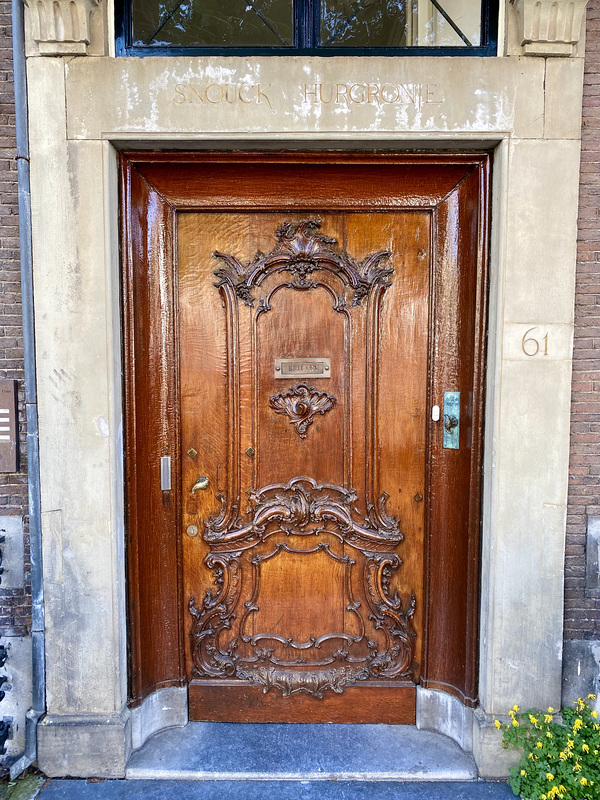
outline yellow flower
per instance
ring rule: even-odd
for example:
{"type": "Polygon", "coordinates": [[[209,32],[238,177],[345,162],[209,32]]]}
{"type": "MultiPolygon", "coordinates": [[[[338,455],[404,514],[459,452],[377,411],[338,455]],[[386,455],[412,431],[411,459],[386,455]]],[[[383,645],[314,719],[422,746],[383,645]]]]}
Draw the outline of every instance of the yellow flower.
{"type": "Polygon", "coordinates": [[[591,716],[594,718],[597,718],[598,714],[596,710],[594,710],[591,712],[591,716]]]}
{"type": "Polygon", "coordinates": [[[584,786],[588,785],[588,781],[587,778],[583,777],[582,777],[580,781],[580,783],[583,787],[584,786]]]}
{"type": "Polygon", "coordinates": [[[536,744],[536,748],[541,749],[542,749],[543,745],[542,742],[537,742],[536,744]]]}
{"type": "Polygon", "coordinates": [[[514,718],[512,720],[512,724],[514,727],[518,727],[519,726],[519,722],[514,718]]]}
{"type": "Polygon", "coordinates": [[[596,695],[591,693],[589,695],[588,693],[587,699],[595,700],[596,699],[596,695]]]}
{"type": "Polygon", "coordinates": [[[546,772],[546,777],[548,781],[552,781],[554,780],[554,776],[552,773],[548,772],[547,774],[546,772]]]}
{"type": "Polygon", "coordinates": [[[561,751],[559,754],[559,758],[564,761],[567,760],[568,756],[568,755],[565,751],[561,751]]]}
{"type": "Polygon", "coordinates": [[[532,715],[529,715],[529,721],[534,725],[538,722],[537,718],[532,715]]]}
{"type": "Polygon", "coordinates": [[[586,752],[586,753],[590,751],[589,745],[588,745],[585,743],[583,743],[582,746],[582,751],[586,752]]]}
{"type": "Polygon", "coordinates": [[[517,712],[520,710],[518,705],[515,704],[513,707],[513,709],[516,713],[517,712]]]}
{"type": "Polygon", "coordinates": [[[572,768],[574,772],[580,772],[582,768],[580,763],[576,762],[573,766],[573,768],[572,768]]]}
{"type": "Polygon", "coordinates": [[[528,756],[529,759],[534,759],[535,757],[533,753],[534,752],[530,752],[528,756]]]}
{"type": "Polygon", "coordinates": [[[554,708],[552,707],[548,707],[548,713],[552,713],[554,712],[554,708]]]}
{"type": "Polygon", "coordinates": [[[582,719],[578,717],[573,724],[573,731],[575,732],[582,728],[583,724],[583,723],[582,719]]]}
{"type": "Polygon", "coordinates": [[[570,748],[574,747],[574,740],[568,739],[567,742],[567,747],[570,748]]]}
{"type": "Polygon", "coordinates": [[[526,776],[526,771],[523,769],[520,770],[520,775],[522,776],[526,776]]]}
{"type": "Polygon", "coordinates": [[[549,732],[547,732],[546,735],[547,738],[553,738],[553,734],[549,732]]]}
{"type": "Polygon", "coordinates": [[[495,720],[495,727],[500,730],[501,724],[499,720],[495,720]]]}

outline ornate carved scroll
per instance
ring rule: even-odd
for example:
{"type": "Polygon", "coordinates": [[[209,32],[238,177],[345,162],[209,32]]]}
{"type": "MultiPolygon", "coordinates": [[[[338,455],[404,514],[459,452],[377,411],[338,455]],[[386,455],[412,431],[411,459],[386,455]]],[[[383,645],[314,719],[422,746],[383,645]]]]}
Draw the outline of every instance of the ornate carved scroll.
{"type": "Polygon", "coordinates": [[[308,428],[312,423],[315,414],[324,414],[334,407],[337,401],[335,396],[327,394],[305,384],[299,384],[286,392],[271,396],[269,400],[269,405],[276,413],[289,416],[290,424],[293,424],[297,433],[302,439],[306,438],[308,428]]]}
{"type": "MultiPolygon", "coordinates": [[[[276,232],[277,246],[267,254],[259,253],[246,265],[230,254],[213,253],[222,263],[215,273],[227,320],[228,493],[217,495],[221,511],[204,522],[203,538],[211,549],[204,562],[215,582],[198,603],[190,597],[192,674],[195,679],[245,679],[288,696],[304,692],[321,699],[328,692],[341,693],[347,685],[367,681],[412,680],[415,667],[414,594],[403,600],[394,588],[402,561],[394,550],[403,539],[398,520],[386,511],[387,494],[379,492],[376,462],[377,355],[381,301],[394,269],[382,264],[391,255],[386,251],[374,252],[359,263],[336,248],[336,240],[320,233],[321,220],[308,219],[297,223],[283,223],[276,232]],[[364,398],[365,431],[364,436],[365,466],[360,475],[362,498],[353,488],[350,457],[342,468],[342,486],[301,477],[249,491],[248,508],[243,505],[240,476],[245,468],[246,480],[257,480],[261,470],[238,460],[244,444],[240,433],[240,363],[249,364],[252,386],[244,397],[252,397],[253,435],[261,442],[259,404],[264,402],[259,376],[261,330],[257,321],[272,310],[277,292],[288,289],[294,292],[323,289],[333,301],[332,310],[344,314],[344,364],[338,396],[345,396],[345,409],[351,419],[351,382],[364,398]],[[302,590],[284,583],[289,575],[305,576],[310,587],[303,602],[302,590]],[[264,298],[254,294],[265,280],[264,298]],[[354,378],[352,359],[360,363],[354,378]],[[355,357],[352,347],[363,351],[355,357]]],[[[317,414],[327,414],[338,402],[336,398],[303,382],[268,398],[271,410],[287,417],[302,440],[317,414]]],[[[276,447],[258,456],[264,459],[281,457],[276,447]]],[[[344,446],[351,450],[350,427],[346,425],[344,446]]],[[[246,426],[252,416],[245,410],[246,426]]]]}
{"type": "MultiPolygon", "coordinates": [[[[214,272],[219,279],[217,286],[227,283],[233,288],[238,298],[250,307],[256,302],[251,289],[260,285],[266,276],[273,272],[290,272],[294,279],[286,285],[301,290],[313,288],[317,285],[307,278],[317,270],[326,270],[339,276],[345,284],[353,290],[353,305],[359,305],[375,285],[387,286],[389,277],[393,272],[393,268],[381,266],[381,262],[390,257],[390,251],[379,251],[368,256],[360,263],[356,262],[345,252],[336,252],[332,247],[337,243],[335,239],[318,233],[322,222],[314,218],[296,223],[286,222],[276,231],[277,245],[269,254],[257,252],[252,261],[244,265],[234,256],[215,251],[212,255],[225,265],[214,272]]],[[[263,304],[262,310],[269,310],[268,304],[263,304]]]]}
{"type": "MultiPolygon", "coordinates": [[[[191,597],[188,607],[193,620],[190,634],[195,678],[227,677],[250,680],[263,686],[265,692],[274,687],[286,696],[304,692],[321,699],[327,689],[340,694],[347,684],[372,679],[411,679],[416,634],[413,625],[415,598],[413,594],[406,610],[398,593],[390,594],[390,578],[402,563],[393,549],[403,538],[397,520],[385,512],[386,495],[382,495],[376,506],[369,505],[367,518],[358,519],[356,492],[333,485],[316,483],[312,478],[298,477],[285,484],[271,485],[250,493],[250,506],[244,518],[238,517],[233,526],[226,524],[224,512],[206,521],[204,535],[212,549],[204,563],[213,571],[214,588],[207,592],[199,608],[191,597]],[[345,608],[358,618],[357,631],[354,635],[336,631],[300,642],[269,632],[256,635],[245,634],[245,620],[259,608],[261,563],[284,552],[310,554],[323,552],[345,565],[345,608]],[[240,562],[245,551],[264,543],[272,536],[287,539],[277,542],[268,554],[253,557],[253,590],[240,615],[240,562]],[[288,545],[288,537],[320,537],[327,536],[362,553],[362,574],[353,572],[357,561],[342,552],[335,555],[325,541],[304,549],[288,545]],[[317,662],[309,662],[303,657],[284,662],[277,656],[275,644],[298,651],[317,650],[334,638],[341,642],[335,651],[317,662]],[[352,586],[360,585],[368,604],[364,610],[354,597],[352,586]],[[377,643],[371,629],[383,633],[383,642],[377,643]],[[227,634],[234,627],[236,635],[227,634]]],[[[228,504],[221,498],[223,509],[228,504]]]]}

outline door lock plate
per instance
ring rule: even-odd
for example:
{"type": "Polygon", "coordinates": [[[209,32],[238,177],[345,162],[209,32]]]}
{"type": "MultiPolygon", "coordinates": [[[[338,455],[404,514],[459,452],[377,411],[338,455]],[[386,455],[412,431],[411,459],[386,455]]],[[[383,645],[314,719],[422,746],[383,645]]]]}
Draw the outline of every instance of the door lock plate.
{"type": "Polygon", "coordinates": [[[448,391],[444,393],[443,435],[443,448],[448,449],[459,449],[460,427],[460,392],[452,391],[448,391]]]}

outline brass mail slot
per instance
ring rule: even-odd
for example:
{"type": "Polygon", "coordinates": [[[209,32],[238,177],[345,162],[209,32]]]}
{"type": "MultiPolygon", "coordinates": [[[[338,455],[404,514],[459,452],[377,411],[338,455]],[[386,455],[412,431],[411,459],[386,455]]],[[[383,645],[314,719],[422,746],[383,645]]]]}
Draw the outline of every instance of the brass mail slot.
{"type": "Polygon", "coordinates": [[[274,368],[274,378],[279,379],[314,378],[331,378],[331,358],[317,358],[309,357],[307,358],[276,358],[274,368]]]}

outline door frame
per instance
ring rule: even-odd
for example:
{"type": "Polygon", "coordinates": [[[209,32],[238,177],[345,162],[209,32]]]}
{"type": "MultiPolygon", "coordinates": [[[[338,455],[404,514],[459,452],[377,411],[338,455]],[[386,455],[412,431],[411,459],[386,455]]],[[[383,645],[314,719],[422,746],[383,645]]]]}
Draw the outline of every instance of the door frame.
{"type": "MultiPolygon", "coordinates": [[[[273,174],[286,167],[322,169],[329,165],[348,169],[386,169],[404,176],[442,169],[446,177],[436,194],[408,182],[400,191],[405,207],[428,208],[441,225],[451,212],[472,221],[468,239],[475,250],[468,257],[471,282],[462,277],[461,292],[471,286],[475,294],[473,317],[463,331],[472,383],[471,449],[461,455],[468,458],[467,502],[461,509],[466,519],[465,562],[458,577],[445,568],[450,543],[431,533],[444,530],[450,499],[450,486],[440,491],[435,480],[428,480],[426,488],[426,580],[425,667],[420,685],[452,694],[469,707],[477,705],[480,522],[482,473],[484,381],[487,316],[489,201],[491,156],[486,153],[423,154],[290,152],[278,153],[154,153],[125,151],[121,156],[121,233],[122,239],[126,505],[130,674],[130,705],[135,706],[156,689],[186,685],[181,654],[184,626],[180,580],[180,538],[177,496],[180,490],[177,469],[171,492],[156,490],[159,458],[168,454],[176,465],[180,461],[178,388],[176,288],[172,268],[176,258],[175,222],[178,210],[230,210],[256,208],[256,197],[240,197],[236,185],[236,169],[256,169],[257,175],[273,174]],[[453,652],[444,652],[441,633],[455,625],[459,614],[462,633],[453,652]],[[434,595],[447,599],[460,583],[465,590],[454,608],[442,601],[435,610],[429,601],[434,595]],[[207,190],[205,180],[207,168],[222,172],[220,186],[207,190]],[[160,275],[140,268],[155,250],[160,275]],[[141,419],[141,409],[150,399],[156,412],[151,423],[141,419]],[[148,531],[155,531],[152,547],[148,547],[148,531]],[[174,173],[177,166],[186,173],[184,180],[174,173]],[[135,214],[141,203],[149,213],[135,214]]],[[[429,408],[445,389],[453,389],[465,365],[465,354],[455,354],[441,365],[440,348],[448,355],[451,344],[434,324],[455,287],[437,285],[433,258],[431,287],[429,408]]],[[[428,415],[428,450],[432,453],[430,474],[448,475],[448,452],[443,452],[428,415]]],[[[292,208],[288,196],[274,188],[265,209],[292,208]]],[[[324,211],[352,203],[352,179],[324,211]]],[[[443,260],[452,258],[450,241],[446,251],[438,254],[443,260]]],[[[356,208],[362,200],[354,196],[356,208]]]]}

